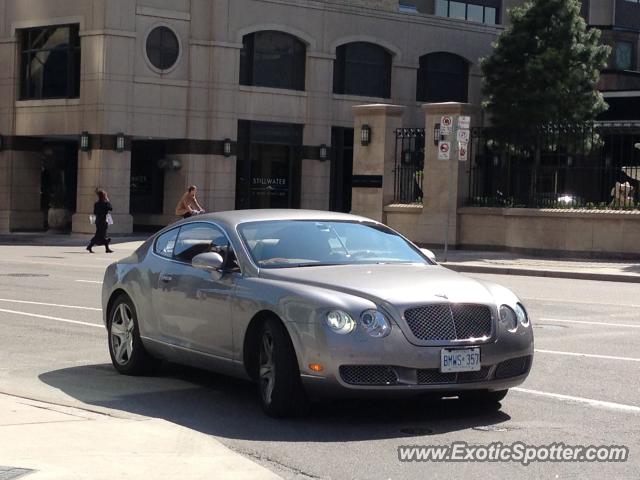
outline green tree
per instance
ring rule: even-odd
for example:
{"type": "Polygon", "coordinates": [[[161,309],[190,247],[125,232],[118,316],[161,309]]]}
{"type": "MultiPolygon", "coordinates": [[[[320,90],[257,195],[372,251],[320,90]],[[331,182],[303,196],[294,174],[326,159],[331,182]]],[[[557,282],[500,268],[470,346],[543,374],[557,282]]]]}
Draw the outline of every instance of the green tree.
{"type": "Polygon", "coordinates": [[[521,131],[551,123],[572,124],[589,122],[608,107],[597,87],[601,68],[605,68],[611,49],[600,43],[600,31],[587,26],[580,14],[581,0],[533,0],[510,10],[511,24],[500,36],[495,44],[493,54],[481,60],[481,67],[484,78],[483,92],[486,98],[484,105],[498,131],[521,131]]]}

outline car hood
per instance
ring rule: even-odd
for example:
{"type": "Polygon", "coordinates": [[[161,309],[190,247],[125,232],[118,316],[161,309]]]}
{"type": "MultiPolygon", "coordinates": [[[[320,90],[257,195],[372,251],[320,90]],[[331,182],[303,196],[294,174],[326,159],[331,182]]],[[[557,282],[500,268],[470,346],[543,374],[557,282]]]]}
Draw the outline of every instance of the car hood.
{"type": "Polygon", "coordinates": [[[495,301],[489,288],[481,282],[454,272],[438,265],[396,264],[381,264],[377,265],[361,265],[327,266],[280,269],[261,269],[260,278],[286,281],[329,289],[366,298],[377,303],[396,305],[406,305],[447,301],[469,303],[480,303],[487,304],[495,301]]]}

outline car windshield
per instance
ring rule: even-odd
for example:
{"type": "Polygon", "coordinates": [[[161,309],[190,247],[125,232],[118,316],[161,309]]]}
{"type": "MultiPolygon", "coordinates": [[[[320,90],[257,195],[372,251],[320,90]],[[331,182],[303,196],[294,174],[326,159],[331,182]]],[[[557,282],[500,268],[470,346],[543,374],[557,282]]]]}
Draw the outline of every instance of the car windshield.
{"type": "Polygon", "coordinates": [[[374,223],[301,220],[303,221],[276,221],[252,222],[239,225],[238,230],[254,261],[260,268],[282,268],[361,264],[392,263],[415,263],[428,264],[424,257],[404,239],[386,227],[374,223]]]}

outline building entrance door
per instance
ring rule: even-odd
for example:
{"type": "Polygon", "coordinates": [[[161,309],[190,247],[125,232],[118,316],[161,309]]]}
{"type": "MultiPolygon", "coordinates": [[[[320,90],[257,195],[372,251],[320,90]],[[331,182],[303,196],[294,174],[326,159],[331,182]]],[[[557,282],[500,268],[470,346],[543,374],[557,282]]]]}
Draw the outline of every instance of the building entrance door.
{"type": "Polygon", "coordinates": [[[299,208],[300,201],[302,125],[240,121],[238,132],[238,157],[236,191],[236,209],[292,208],[299,208]]]}

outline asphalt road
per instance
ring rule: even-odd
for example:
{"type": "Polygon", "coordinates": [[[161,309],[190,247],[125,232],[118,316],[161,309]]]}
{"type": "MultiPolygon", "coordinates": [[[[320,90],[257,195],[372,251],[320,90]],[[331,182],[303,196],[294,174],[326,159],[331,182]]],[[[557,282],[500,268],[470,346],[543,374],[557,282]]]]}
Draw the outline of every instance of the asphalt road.
{"type": "Polygon", "coordinates": [[[591,478],[640,479],[640,286],[633,284],[509,276],[473,275],[510,286],[525,302],[533,318],[537,349],[532,372],[525,384],[509,393],[500,412],[469,409],[456,400],[340,402],[316,406],[309,418],[279,421],[264,417],[250,384],[197,370],[169,365],[154,377],[130,378],[116,374],[109,362],[105,331],[101,327],[100,292],[103,270],[108,263],[132,251],[136,243],[116,245],[113,257],[100,252],[91,256],[78,246],[0,246],[0,392],[56,403],[93,409],[110,409],[124,416],[135,414],[161,418],[216,437],[228,447],[264,465],[285,478],[354,479],[591,478]],[[535,463],[525,467],[516,463],[400,463],[397,450],[399,445],[446,445],[457,440],[486,445],[497,441],[507,444],[519,441],[539,446],[559,442],[574,445],[627,445],[632,455],[627,463],[535,463]]]}

